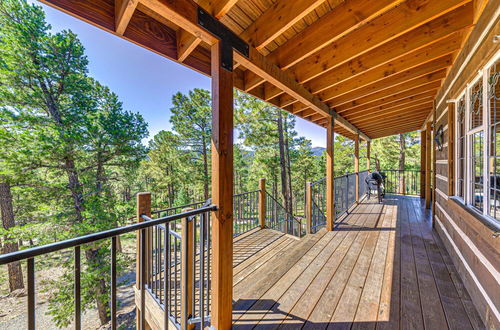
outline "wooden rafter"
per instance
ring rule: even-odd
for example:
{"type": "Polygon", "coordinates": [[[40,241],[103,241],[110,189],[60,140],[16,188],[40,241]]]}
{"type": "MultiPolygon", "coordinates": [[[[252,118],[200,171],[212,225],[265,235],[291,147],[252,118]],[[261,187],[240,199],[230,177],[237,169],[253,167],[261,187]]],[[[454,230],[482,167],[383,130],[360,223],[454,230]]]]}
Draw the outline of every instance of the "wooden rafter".
{"type": "Polygon", "coordinates": [[[115,0],[115,32],[120,35],[123,35],[127,27],[138,4],[138,0],[115,0]]]}
{"type": "Polygon", "coordinates": [[[306,28],[298,34],[293,37],[270,54],[268,56],[275,61],[283,69],[287,69],[306,57],[312,54],[350,32],[368,22],[372,19],[401,2],[402,0],[353,0],[344,2],[306,28]]]}
{"type": "MultiPolygon", "coordinates": [[[[463,37],[462,33],[458,32],[450,35],[436,42],[424,47],[408,53],[398,58],[389,61],[382,65],[372,67],[364,65],[367,62],[356,62],[361,68],[354,74],[349,64],[341,70],[337,70],[339,67],[333,70],[328,74],[320,77],[306,84],[313,94],[327,90],[333,94],[340,95],[344,92],[353,90],[385,78],[389,76],[431,61],[435,59],[454,52],[461,48],[463,37]]],[[[372,57],[371,62],[376,63],[377,59],[372,57]]]]}
{"type": "Polygon", "coordinates": [[[366,98],[357,99],[354,104],[345,104],[336,108],[339,113],[349,112],[350,113],[358,113],[356,112],[367,110],[386,105],[395,103],[416,97],[417,97],[423,93],[427,93],[431,91],[436,91],[441,85],[441,81],[439,80],[414,88],[402,90],[398,90],[391,94],[383,91],[379,93],[370,95],[366,98]]]}
{"type": "Polygon", "coordinates": [[[354,58],[396,38],[459,7],[471,1],[469,0],[442,0],[438,1],[418,0],[408,0],[393,9],[388,11],[360,28],[341,38],[319,52],[310,56],[293,67],[291,69],[299,82],[306,82],[354,58]]]}
{"type": "MultiPolygon", "coordinates": [[[[326,100],[333,105],[346,103],[356,99],[360,96],[368,95],[383,90],[392,88],[399,85],[405,84],[410,80],[431,74],[429,73],[441,72],[451,65],[452,61],[452,55],[448,55],[431,62],[396,74],[372,84],[367,85],[360,89],[354,90],[356,91],[346,93],[340,96],[324,93],[320,93],[320,97],[324,100],[326,100]]],[[[446,70],[443,74],[439,75],[442,79],[446,74],[446,70]]],[[[427,79],[434,79],[436,78],[431,76],[427,79]]]]}
{"type": "Polygon", "coordinates": [[[250,25],[241,35],[242,38],[247,41],[258,50],[260,50],[308,14],[325,1],[326,0],[296,0],[292,1],[288,0],[278,0],[250,25]]]}

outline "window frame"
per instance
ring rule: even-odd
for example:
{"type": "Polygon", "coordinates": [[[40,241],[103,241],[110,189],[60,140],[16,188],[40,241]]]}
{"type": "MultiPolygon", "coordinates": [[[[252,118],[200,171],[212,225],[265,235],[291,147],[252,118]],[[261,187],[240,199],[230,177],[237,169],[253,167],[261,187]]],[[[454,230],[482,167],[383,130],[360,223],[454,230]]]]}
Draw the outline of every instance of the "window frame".
{"type": "Polygon", "coordinates": [[[474,77],[460,93],[458,97],[454,100],[455,119],[454,124],[456,128],[454,136],[456,142],[454,145],[455,150],[454,157],[454,172],[457,179],[455,182],[455,194],[454,199],[475,211],[485,217],[490,222],[500,225],[500,219],[497,219],[490,215],[490,166],[491,122],[490,117],[491,108],[488,97],[489,93],[488,79],[490,70],[493,66],[500,58],[500,51],[498,51],[474,77]],[[473,182],[475,176],[472,161],[472,135],[482,131],[483,137],[482,156],[483,198],[482,211],[474,205],[474,192],[475,186],[473,182]],[[463,96],[465,102],[464,131],[464,156],[465,160],[464,165],[464,185],[463,198],[457,194],[460,188],[459,179],[459,154],[458,105],[463,96]],[[482,90],[482,124],[470,130],[471,89],[481,80],[482,90]]]}

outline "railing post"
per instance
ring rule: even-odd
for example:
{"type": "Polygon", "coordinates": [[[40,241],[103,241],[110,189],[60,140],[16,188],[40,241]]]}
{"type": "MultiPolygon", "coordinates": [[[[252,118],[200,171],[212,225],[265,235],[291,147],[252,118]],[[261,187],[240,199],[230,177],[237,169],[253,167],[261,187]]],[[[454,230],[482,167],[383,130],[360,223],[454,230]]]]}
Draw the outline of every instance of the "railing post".
{"type": "Polygon", "coordinates": [[[326,230],[333,231],[334,227],[335,215],[335,207],[334,203],[335,199],[334,196],[335,192],[334,185],[334,117],[328,117],[327,130],[326,157],[326,212],[326,230]]]}
{"type": "Polygon", "coordinates": [[[432,149],[431,134],[431,124],[433,124],[429,121],[426,125],[426,162],[425,189],[425,194],[426,208],[429,209],[431,205],[431,153],[432,149]]]}
{"type": "MultiPolygon", "coordinates": [[[[137,329],[145,329],[145,294],[144,290],[146,277],[144,276],[146,268],[148,270],[148,260],[143,260],[143,257],[146,255],[143,250],[145,244],[141,244],[143,239],[147,236],[143,234],[141,239],[141,232],[148,232],[144,229],[138,232],[137,231],[136,248],[136,287],[140,293],[140,308],[136,308],[137,311],[136,316],[137,329]]],[[[141,215],[151,216],[151,193],[147,192],[137,193],[137,222],[143,222],[141,215]]]]}
{"type": "Polygon", "coordinates": [[[366,166],[367,164],[367,171],[370,172],[370,168],[371,164],[370,165],[370,160],[371,154],[370,156],[371,150],[371,142],[369,141],[367,141],[367,158],[366,162],[367,160],[366,166]]]}
{"type": "Polygon", "coordinates": [[[259,224],[261,229],[265,229],[266,207],[266,182],[265,178],[261,178],[259,181],[259,224]]]}
{"type": "Polygon", "coordinates": [[[311,234],[312,230],[312,187],[311,182],[307,182],[306,187],[306,200],[305,205],[306,225],[306,232],[307,234],[311,234]]]}
{"type": "Polygon", "coordinates": [[[354,151],[354,161],[355,181],[355,193],[356,203],[359,203],[359,134],[356,134],[354,142],[355,142],[354,151]]]}
{"type": "MultiPolygon", "coordinates": [[[[188,322],[190,317],[193,316],[193,282],[194,276],[193,278],[194,247],[194,227],[195,219],[193,216],[190,220],[187,216],[181,220],[181,273],[181,329],[194,329],[194,324],[189,324],[188,322]]],[[[187,208],[182,210],[183,213],[192,210],[192,208],[187,208]]]]}

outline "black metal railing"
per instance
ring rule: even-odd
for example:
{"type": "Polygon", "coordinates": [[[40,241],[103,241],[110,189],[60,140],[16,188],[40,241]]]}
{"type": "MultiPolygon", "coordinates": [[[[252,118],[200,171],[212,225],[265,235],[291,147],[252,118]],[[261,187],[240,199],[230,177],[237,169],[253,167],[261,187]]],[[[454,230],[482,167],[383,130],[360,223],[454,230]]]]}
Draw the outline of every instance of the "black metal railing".
{"type": "Polygon", "coordinates": [[[420,195],[420,190],[421,170],[399,170],[387,169],[380,171],[385,175],[384,186],[384,192],[391,194],[416,195],[420,195]]]}
{"type": "MultiPolygon", "coordinates": [[[[334,178],[335,202],[334,201],[335,215],[335,219],[337,219],[349,210],[356,203],[356,173],[348,173],[334,178]]],[[[311,232],[313,233],[326,225],[326,178],[323,178],[310,184],[311,194],[311,205],[310,209],[311,217],[311,232]]],[[[366,193],[366,187],[364,181],[369,172],[367,171],[363,171],[358,173],[359,177],[358,187],[359,191],[359,199],[361,200],[366,193]]]]}
{"type": "Polygon", "coordinates": [[[254,190],[256,191],[247,192],[234,195],[233,204],[233,235],[237,236],[249,231],[259,226],[259,194],[260,190],[254,190]]]}
{"type": "Polygon", "coordinates": [[[283,206],[277,199],[267,192],[266,193],[266,215],[265,224],[267,228],[273,229],[281,232],[299,237],[302,237],[304,234],[304,230],[301,219],[295,217],[286,210],[283,206]]]}
{"type": "MultiPolygon", "coordinates": [[[[2,255],[0,255],[0,265],[26,260],[27,264],[28,304],[27,313],[28,329],[35,329],[35,259],[53,252],[74,248],[75,312],[75,329],[81,329],[81,262],[81,246],[87,244],[109,239],[111,247],[111,299],[110,310],[112,330],[117,328],[117,302],[116,298],[117,280],[116,275],[117,237],[126,233],[139,232],[139,262],[140,272],[139,289],[141,293],[154,287],[164,305],[173,299],[172,292],[168,289],[169,277],[164,275],[157,280],[156,276],[160,273],[160,269],[168,270],[188,260],[188,255],[179,255],[175,243],[171,243],[171,240],[180,240],[176,232],[166,231],[170,224],[180,219],[198,217],[206,221],[200,221],[200,226],[208,221],[209,213],[217,208],[213,205],[208,205],[197,209],[154,219],[141,215],[145,221],[121,227],[58,242],[2,255]],[[158,228],[157,234],[158,241],[163,233],[163,241],[154,242],[154,235],[148,235],[148,231],[163,226],[163,232],[158,228]],[[165,257],[159,262],[155,263],[150,259],[160,260],[160,253],[165,257]],[[148,259],[148,251],[152,251],[148,259]]],[[[165,312],[164,326],[168,327],[169,320],[178,316],[165,312]]],[[[140,322],[138,328],[142,329],[145,322],[144,313],[140,313],[140,322]]],[[[145,311],[145,295],[141,294],[141,310],[145,311]]],[[[178,297],[178,290],[173,296],[178,297]]],[[[180,292],[181,297],[186,293],[180,292]]]]}
{"type": "Polygon", "coordinates": [[[312,203],[310,211],[311,213],[311,227],[310,232],[314,233],[322,227],[326,225],[326,178],[323,178],[310,184],[311,194],[311,203],[312,203]]]}

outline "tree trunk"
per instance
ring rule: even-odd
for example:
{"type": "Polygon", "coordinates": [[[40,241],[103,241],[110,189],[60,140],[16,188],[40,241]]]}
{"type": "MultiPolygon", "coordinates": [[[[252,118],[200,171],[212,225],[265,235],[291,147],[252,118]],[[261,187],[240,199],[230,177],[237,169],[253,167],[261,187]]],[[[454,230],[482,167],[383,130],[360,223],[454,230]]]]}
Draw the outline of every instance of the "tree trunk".
{"type": "Polygon", "coordinates": [[[92,268],[96,271],[100,273],[100,279],[94,288],[94,294],[96,298],[99,320],[100,318],[101,326],[107,323],[111,320],[108,312],[110,308],[109,303],[109,289],[105,277],[106,261],[104,260],[104,256],[99,250],[101,249],[90,249],[85,251],[85,255],[87,260],[88,266],[92,268]]]}
{"type": "MultiPolygon", "coordinates": [[[[3,227],[7,230],[8,229],[15,226],[12,198],[10,183],[4,182],[0,182],[0,207],[3,227]]],[[[20,262],[15,262],[8,264],[9,286],[10,292],[15,290],[24,288],[22,270],[20,262]]],[[[3,253],[8,253],[18,251],[18,244],[11,238],[5,235],[4,240],[3,253]]]]}
{"type": "Polygon", "coordinates": [[[404,195],[405,191],[405,179],[404,175],[405,165],[405,148],[406,150],[405,135],[400,133],[399,138],[400,147],[399,160],[399,193],[404,195]]]}
{"type": "MultiPolygon", "coordinates": [[[[284,133],[283,120],[281,110],[277,110],[278,114],[278,127],[279,146],[280,156],[280,165],[281,181],[282,191],[283,205],[290,216],[292,212],[290,207],[291,203],[291,195],[289,189],[289,179],[288,175],[286,154],[284,133]]],[[[287,233],[291,233],[290,222],[287,229],[287,233]]],[[[286,220],[291,220],[290,218],[286,220]]]]}
{"type": "Polygon", "coordinates": [[[76,215],[76,222],[83,222],[83,215],[84,207],[83,198],[81,190],[81,186],[75,164],[73,159],[67,156],[64,159],[64,164],[65,170],[68,176],[69,188],[71,194],[76,215]]]}
{"type": "Polygon", "coordinates": [[[208,157],[207,142],[205,141],[205,137],[203,137],[202,140],[203,157],[204,175],[204,200],[208,200],[209,196],[209,184],[208,163],[208,157]]]}

